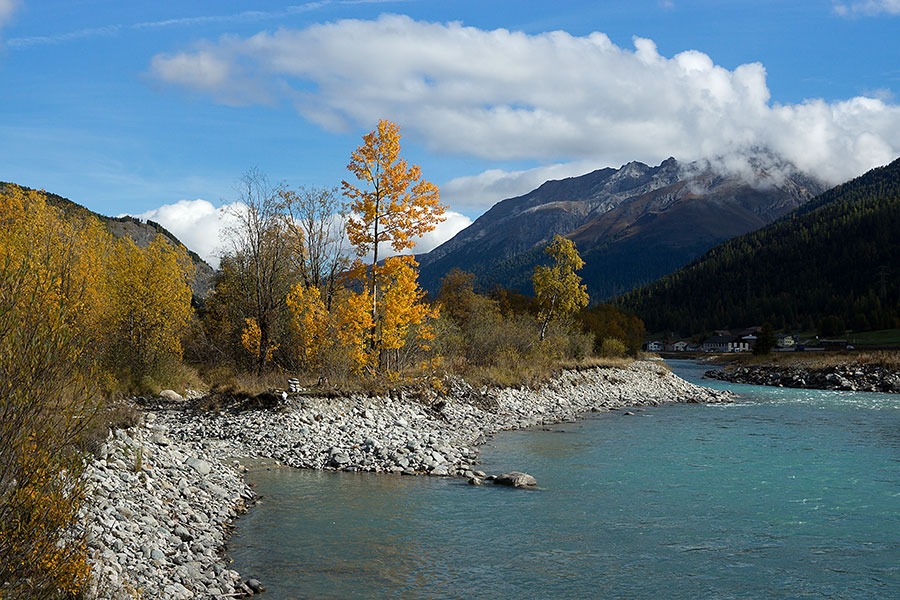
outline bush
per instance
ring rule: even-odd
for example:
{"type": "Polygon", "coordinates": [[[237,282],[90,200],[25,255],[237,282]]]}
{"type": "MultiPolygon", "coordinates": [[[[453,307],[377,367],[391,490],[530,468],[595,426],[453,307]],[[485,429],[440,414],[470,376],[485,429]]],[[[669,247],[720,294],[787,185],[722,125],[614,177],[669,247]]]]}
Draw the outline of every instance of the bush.
{"type": "Polygon", "coordinates": [[[77,525],[77,514],[83,500],[82,473],[84,461],[78,447],[81,437],[97,407],[96,396],[78,371],[83,352],[80,341],[70,324],[72,305],[55,293],[55,281],[40,276],[42,264],[38,257],[27,255],[17,264],[8,253],[0,261],[0,558],[0,593],[4,599],[65,597],[77,594],[87,583],[89,572],[83,535],[77,525]]]}
{"type": "Polygon", "coordinates": [[[597,342],[596,351],[602,355],[602,341],[608,338],[615,338],[624,344],[629,355],[636,356],[639,351],[645,337],[645,330],[643,322],[635,316],[628,314],[609,304],[599,304],[580,312],[579,317],[585,330],[593,333],[597,342]]]}
{"type": "Polygon", "coordinates": [[[620,358],[625,356],[627,352],[627,349],[625,345],[621,340],[614,338],[605,338],[602,342],[600,348],[599,355],[605,358],[620,358]]]}

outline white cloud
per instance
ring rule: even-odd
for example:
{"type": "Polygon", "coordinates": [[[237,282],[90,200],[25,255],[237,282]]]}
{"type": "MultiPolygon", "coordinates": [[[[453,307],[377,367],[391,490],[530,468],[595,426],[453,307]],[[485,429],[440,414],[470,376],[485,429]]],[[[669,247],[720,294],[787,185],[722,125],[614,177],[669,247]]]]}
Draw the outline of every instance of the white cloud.
{"type": "Polygon", "coordinates": [[[379,118],[390,118],[434,151],[479,157],[490,160],[583,161],[598,165],[619,165],[634,159],[653,164],[671,155],[683,161],[741,152],[750,147],[769,147],[800,167],[834,184],[896,158],[900,151],[900,107],[883,100],[861,97],[831,103],[816,99],[785,105],[771,102],[764,66],[756,62],[729,70],[717,65],[705,54],[691,49],[669,58],[660,55],[652,40],[635,38],[633,50],[618,47],[602,32],[579,37],[560,31],[534,35],[500,29],[488,31],[453,23],[416,22],[406,16],[383,16],[374,21],[347,20],[295,30],[281,29],[244,38],[229,36],[214,42],[202,42],[194,50],[154,56],[149,73],[160,80],[211,95],[215,100],[231,104],[267,102],[278,96],[294,103],[301,115],[327,129],[371,128],[379,118]]]}
{"type": "Polygon", "coordinates": [[[20,0],[0,0],[0,29],[10,22],[14,13],[18,8],[21,3],[20,0]]]}
{"type": "MultiPolygon", "coordinates": [[[[446,211],[444,214],[445,220],[437,225],[435,229],[427,233],[420,237],[414,238],[416,245],[411,249],[403,252],[400,254],[419,254],[426,253],[450,239],[460,231],[471,225],[472,221],[470,218],[455,211],[446,211]]],[[[388,249],[387,256],[396,254],[388,249]]]]}
{"type": "Polygon", "coordinates": [[[863,0],[848,3],[840,2],[834,2],[834,11],[841,16],[865,15],[872,16],[881,14],[900,15],[900,0],[863,0]]]}
{"type": "Polygon", "coordinates": [[[173,234],[185,245],[214,267],[218,267],[222,246],[222,233],[233,217],[228,213],[231,207],[240,208],[239,203],[217,207],[205,200],[182,200],[172,204],[167,204],[134,216],[144,220],[152,220],[159,223],[173,234]]]}
{"type": "MultiPolygon", "coordinates": [[[[159,223],[173,234],[185,245],[214,267],[218,267],[223,248],[223,234],[229,225],[234,225],[233,212],[244,207],[240,202],[218,207],[205,200],[196,200],[182,200],[172,204],[167,204],[140,214],[131,215],[144,220],[151,220],[159,223]]],[[[416,246],[403,254],[422,253],[427,252],[449,239],[473,222],[467,216],[448,210],[445,214],[446,219],[431,232],[419,238],[415,238],[416,246]]],[[[396,254],[386,244],[381,247],[383,257],[396,254]]]]}
{"type": "MultiPolygon", "coordinates": [[[[388,243],[382,242],[379,246],[379,260],[393,256],[402,255],[425,254],[453,237],[460,231],[471,225],[472,219],[460,213],[448,210],[444,214],[445,220],[437,224],[434,230],[421,236],[412,238],[415,243],[414,247],[398,252],[394,251],[388,243]]],[[[350,254],[355,256],[345,234],[343,247],[347,249],[350,254]]],[[[370,252],[362,257],[363,262],[369,263],[374,255],[370,252]]]]}
{"type": "Polygon", "coordinates": [[[481,213],[499,201],[528,193],[548,180],[579,176],[601,167],[604,164],[589,160],[555,164],[525,170],[509,171],[498,169],[490,169],[476,175],[457,177],[441,185],[441,200],[459,210],[481,213]]]}

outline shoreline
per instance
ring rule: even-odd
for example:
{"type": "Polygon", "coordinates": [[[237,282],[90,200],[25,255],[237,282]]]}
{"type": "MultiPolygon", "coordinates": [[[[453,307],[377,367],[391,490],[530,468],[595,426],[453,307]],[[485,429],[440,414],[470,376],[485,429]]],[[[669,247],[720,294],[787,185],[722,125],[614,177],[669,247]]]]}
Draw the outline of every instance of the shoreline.
{"type": "Polygon", "coordinates": [[[848,364],[817,368],[801,366],[758,365],[750,366],[739,366],[707,371],[703,377],[717,380],[744,384],[803,389],[893,393],[900,393],[900,371],[877,365],[865,365],[848,364]]]}
{"type": "Polygon", "coordinates": [[[412,475],[475,477],[480,445],[497,432],[575,420],[582,414],[669,403],[729,403],[734,395],[685,382],[657,361],[637,361],[626,367],[603,367],[564,371],[536,389],[474,389],[459,378],[447,378],[447,395],[429,406],[407,396],[324,398],[290,397],[280,409],[214,413],[192,413],[187,403],[168,403],[146,409],[142,424],[112,433],[88,471],[90,501],[84,512],[95,575],[93,597],[115,599],[136,597],[129,592],[139,590],[147,597],[186,598],[238,597],[259,591],[259,581],[244,581],[236,571],[228,568],[225,546],[232,521],[256,499],[242,475],[247,470],[236,457],[300,468],[377,472],[412,475]]]}

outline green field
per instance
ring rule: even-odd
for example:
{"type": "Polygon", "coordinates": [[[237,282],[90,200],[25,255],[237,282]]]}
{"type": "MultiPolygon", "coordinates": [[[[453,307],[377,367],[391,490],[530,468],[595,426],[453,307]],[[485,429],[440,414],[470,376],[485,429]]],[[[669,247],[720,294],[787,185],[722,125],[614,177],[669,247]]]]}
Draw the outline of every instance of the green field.
{"type": "Polygon", "coordinates": [[[888,329],[884,330],[856,333],[849,334],[843,338],[846,339],[852,344],[858,347],[900,347],[900,329],[888,329]]]}

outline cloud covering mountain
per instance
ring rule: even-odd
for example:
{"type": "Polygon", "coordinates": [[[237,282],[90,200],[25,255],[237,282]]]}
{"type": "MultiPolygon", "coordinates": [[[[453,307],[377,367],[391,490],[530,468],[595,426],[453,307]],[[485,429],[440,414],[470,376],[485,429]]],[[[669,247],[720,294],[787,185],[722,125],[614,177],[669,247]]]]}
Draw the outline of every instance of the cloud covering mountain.
{"type": "Polygon", "coordinates": [[[495,170],[451,182],[444,187],[484,209],[476,191],[522,181],[517,189],[506,188],[492,200],[532,186],[549,169],[568,176],[583,171],[588,162],[592,167],[621,164],[636,158],[655,162],[673,154],[686,160],[744,154],[750,148],[766,148],[829,183],[839,183],[900,155],[900,106],[884,99],[860,96],[838,101],[810,99],[794,104],[772,103],[763,64],[749,63],[730,69],[717,65],[709,55],[690,49],[667,58],[659,53],[653,40],[635,37],[632,48],[620,48],[601,32],[577,37],[561,30],[533,35],[504,29],[485,30],[460,24],[417,21],[405,16],[387,15],[374,20],[344,20],[296,29],[267,30],[249,37],[224,36],[215,41],[201,41],[189,50],[153,56],[149,71],[152,77],[230,105],[292,103],[302,116],[328,130],[346,131],[387,117],[398,121],[403,130],[435,152],[494,160],[532,160],[554,164],[534,176],[495,170]],[[574,161],[581,162],[575,169],[564,166],[574,161]]]}

